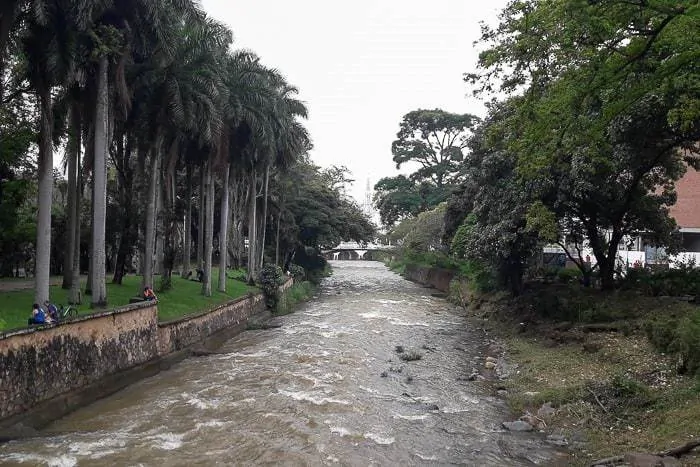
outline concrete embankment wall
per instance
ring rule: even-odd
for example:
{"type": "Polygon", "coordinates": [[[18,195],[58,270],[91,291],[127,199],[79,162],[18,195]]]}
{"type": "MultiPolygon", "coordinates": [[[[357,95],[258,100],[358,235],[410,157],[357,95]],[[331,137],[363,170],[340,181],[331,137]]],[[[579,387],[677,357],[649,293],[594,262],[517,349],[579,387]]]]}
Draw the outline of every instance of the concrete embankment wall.
{"type": "MultiPolygon", "coordinates": [[[[265,311],[264,297],[260,294],[250,295],[218,306],[206,312],[159,324],[157,304],[148,302],[134,304],[114,310],[85,316],[65,323],[0,333],[0,441],[26,434],[16,432],[20,423],[22,427],[39,428],[81,406],[113,393],[138,380],[153,375],[190,355],[193,348],[200,346],[210,349],[245,329],[249,318],[265,311]]],[[[293,284],[290,279],[281,289],[285,290],[293,284]]]]}
{"type": "Polygon", "coordinates": [[[87,386],[111,374],[140,365],[157,357],[157,306],[153,303],[139,303],[116,310],[87,316],[66,324],[19,330],[0,334],[0,420],[24,412],[43,402],[61,394],[87,386]]]}
{"type": "Polygon", "coordinates": [[[158,355],[163,356],[182,350],[202,342],[203,338],[211,336],[223,331],[239,332],[245,328],[249,317],[266,310],[263,296],[258,294],[244,297],[216,307],[206,312],[163,323],[158,324],[157,339],[158,355]]]}
{"type": "Polygon", "coordinates": [[[431,286],[443,292],[448,292],[449,290],[450,283],[454,277],[454,272],[446,269],[433,268],[413,265],[406,265],[403,276],[412,281],[425,285],[431,286]]]}

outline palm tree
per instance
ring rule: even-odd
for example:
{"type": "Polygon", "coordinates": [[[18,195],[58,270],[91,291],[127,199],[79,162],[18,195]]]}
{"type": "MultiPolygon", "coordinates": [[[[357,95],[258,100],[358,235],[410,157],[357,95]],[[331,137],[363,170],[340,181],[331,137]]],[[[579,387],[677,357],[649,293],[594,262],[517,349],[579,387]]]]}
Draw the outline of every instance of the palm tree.
{"type": "MultiPolygon", "coordinates": [[[[54,122],[52,90],[58,82],[58,77],[65,75],[71,58],[68,45],[71,41],[72,29],[59,27],[58,24],[69,24],[64,11],[51,2],[41,16],[36,14],[27,18],[27,27],[23,45],[27,60],[29,81],[37,95],[40,114],[38,168],[38,205],[35,273],[35,302],[42,303],[49,298],[50,255],[51,249],[51,215],[53,188],[53,130],[54,122]]],[[[0,42],[0,54],[4,54],[5,43],[0,42]]],[[[8,18],[7,12],[3,12],[3,21],[8,18]]]]}
{"type": "Polygon", "coordinates": [[[107,161],[108,112],[109,103],[107,86],[108,56],[103,54],[99,59],[97,81],[97,102],[95,114],[94,133],[93,195],[92,248],[93,255],[92,260],[92,286],[91,303],[92,307],[103,307],[107,305],[105,241],[106,207],[107,161]]]}

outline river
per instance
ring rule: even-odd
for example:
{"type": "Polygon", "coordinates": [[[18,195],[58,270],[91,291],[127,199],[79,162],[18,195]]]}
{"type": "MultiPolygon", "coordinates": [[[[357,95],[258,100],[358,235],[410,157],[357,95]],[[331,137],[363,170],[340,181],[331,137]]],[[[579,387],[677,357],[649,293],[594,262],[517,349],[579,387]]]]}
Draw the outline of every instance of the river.
{"type": "Polygon", "coordinates": [[[490,384],[466,380],[472,369],[483,365],[484,332],[470,329],[461,310],[431,295],[431,290],[407,281],[377,262],[333,261],[334,274],[325,280],[317,296],[290,315],[273,318],[279,328],[246,331],[225,344],[220,354],[191,358],[164,372],[81,409],[50,425],[39,438],[20,440],[0,445],[0,461],[3,465],[100,466],[129,465],[347,465],[547,465],[561,458],[557,452],[543,442],[540,434],[506,432],[499,424],[510,416],[490,384]],[[396,350],[421,355],[419,360],[403,361],[396,350]]]}

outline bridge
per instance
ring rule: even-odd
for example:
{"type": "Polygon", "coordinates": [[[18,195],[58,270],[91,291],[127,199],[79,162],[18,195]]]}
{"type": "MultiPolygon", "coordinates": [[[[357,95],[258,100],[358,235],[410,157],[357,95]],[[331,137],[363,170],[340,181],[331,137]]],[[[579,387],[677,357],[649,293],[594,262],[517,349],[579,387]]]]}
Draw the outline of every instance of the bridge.
{"type": "Polygon", "coordinates": [[[331,260],[373,260],[373,254],[371,253],[388,251],[394,249],[396,245],[386,245],[374,243],[366,243],[362,244],[357,242],[342,242],[332,249],[324,250],[322,252],[325,258],[331,260]]]}

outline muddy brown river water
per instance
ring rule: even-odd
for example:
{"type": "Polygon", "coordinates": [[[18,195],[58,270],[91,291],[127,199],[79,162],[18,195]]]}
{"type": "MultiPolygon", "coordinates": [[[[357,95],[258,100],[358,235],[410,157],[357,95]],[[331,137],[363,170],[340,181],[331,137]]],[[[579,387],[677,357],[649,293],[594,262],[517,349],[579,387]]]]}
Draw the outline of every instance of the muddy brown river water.
{"type": "Polygon", "coordinates": [[[0,445],[0,465],[98,466],[131,465],[155,466],[234,465],[377,465],[461,465],[488,466],[548,465],[561,462],[561,454],[546,444],[538,433],[510,433],[499,425],[510,416],[490,385],[465,379],[482,360],[484,333],[470,328],[461,310],[431,295],[431,290],[407,281],[375,262],[333,261],[334,274],[324,281],[317,297],[292,314],[274,319],[279,328],[247,331],[226,343],[219,354],[185,360],[171,369],[80,410],[52,424],[37,438],[20,440],[0,445]],[[396,352],[397,345],[421,355],[421,360],[403,362],[396,352]]]}

